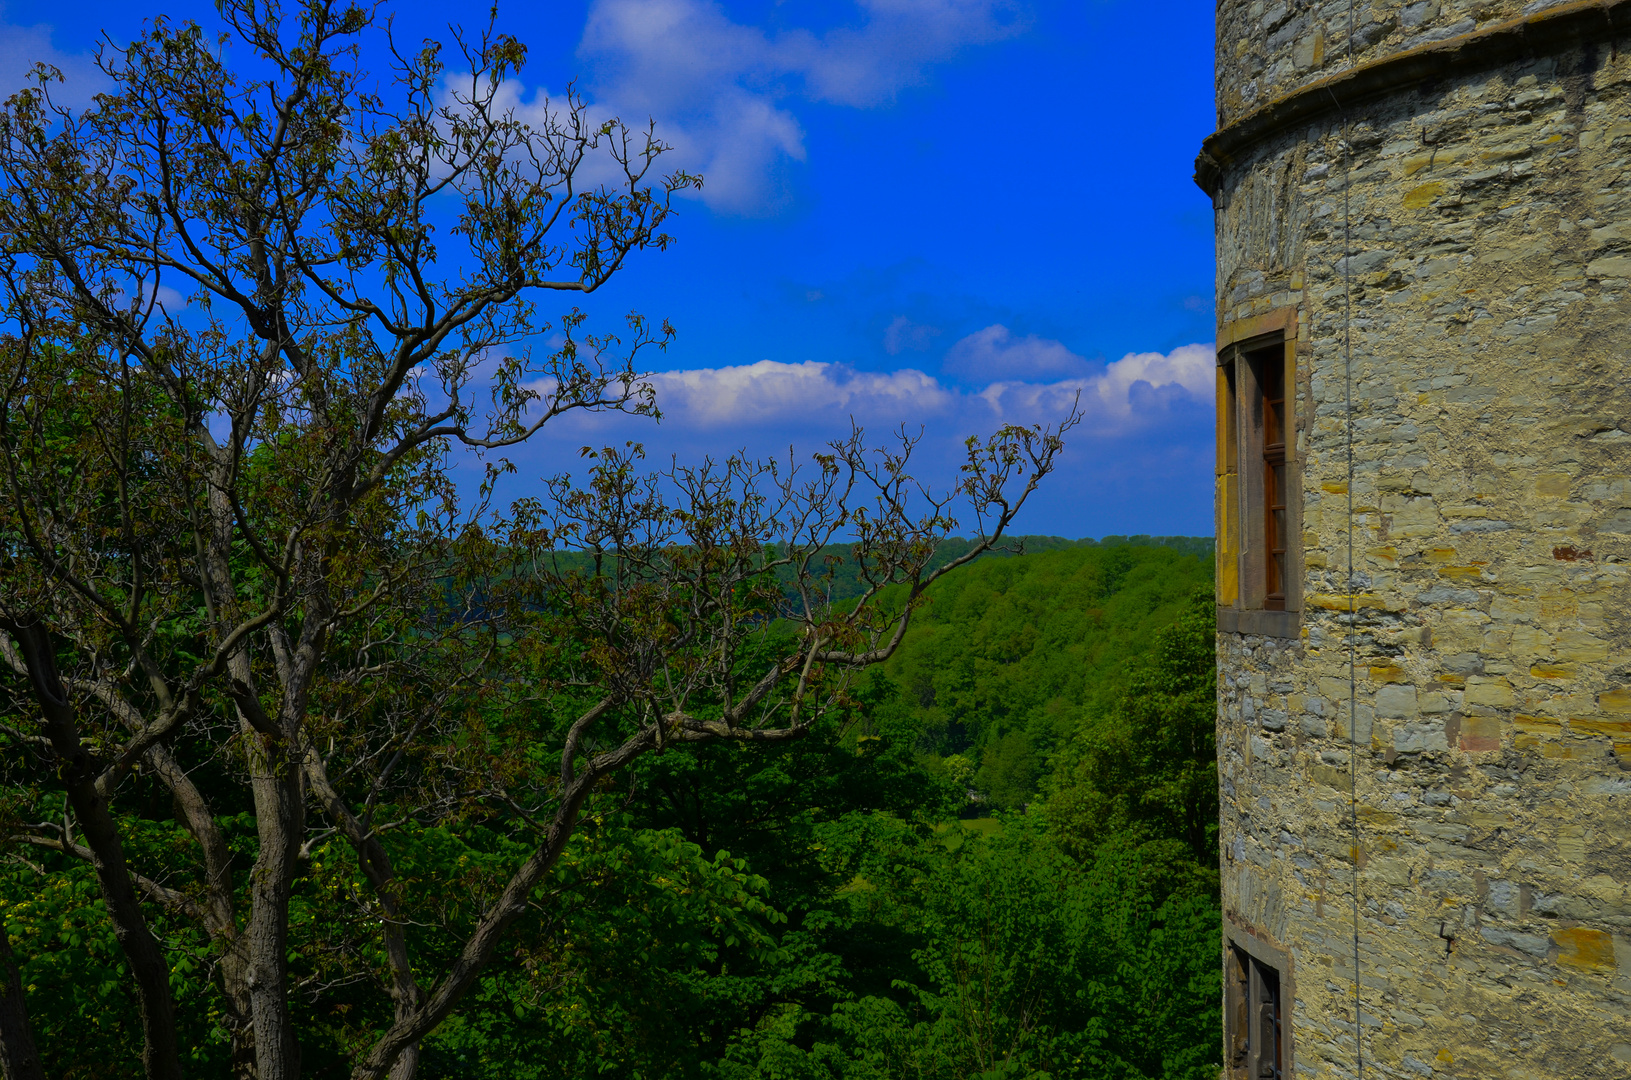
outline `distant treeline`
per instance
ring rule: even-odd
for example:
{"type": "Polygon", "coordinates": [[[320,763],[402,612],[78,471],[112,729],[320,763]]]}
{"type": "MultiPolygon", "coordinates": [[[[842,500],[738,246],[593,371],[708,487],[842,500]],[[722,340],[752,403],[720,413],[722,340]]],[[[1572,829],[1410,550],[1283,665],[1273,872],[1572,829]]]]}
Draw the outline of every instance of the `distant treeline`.
{"type": "MultiPolygon", "coordinates": [[[[1064,550],[1126,547],[1170,549],[1181,555],[1198,556],[1209,562],[1213,556],[1215,542],[1213,537],[1136,535],[1132,536],[1109,535],[1101,539],[1088,538],[1074,539],[1045,535],[1025,535],[1006,538],[999,549],[989,553],[981,558],[1007,558],[1017,554],[1034,555],[1064,550]]],[[[860,566],[853,559],[851,544],[833,544],[822,550],[822,556],[833,560],[829,567],[829,597],[834,600],[850,599],[864,592],[860,566]]],[[[952,536],[941,544],[930,563],[932,570],[964,556],[974,544],[974,540],[952,536]]],[[[780,575],[785,584],[791,585],[795,575],[789,569],[780,575]]]]}
{"type": "MultiPolygon", "coordinates": [[[[1139,534],[1130,536],[1108,535],[1098,540],[1090,537],[1073,540],[1056,536],[1036,535],[1013,537],[1008,545],[1022,545],[1025,553],[1032,554],[1061,549],[1087,547],[1114,547],[1123,546],[1172,548],[1182,554],[1212,556],[1215,546],[1215,538],[1208,536],[1155,536],[1139,534]]],[[[966,543],[960,537],[953,542],[966,543]]]]}
{"type": "MultiPolygon", "coordinates": [[[[984,559],[1010,558],[1016,555],[1037,555],[1067,550],[1127,548],[1148,549],[1167,549],[1180,556],[1195,556],[1206,564],[1205,573],[1209,573],[1215,546],[1215,538],[1196,536],[1139,536],[1108,535],[1100,539],[1088,538],[1075,539],[1046,535],[1026,535],[1006,537],[999,548],[980,557],[984,559]]],[[[852,600],[866,591],[863,567],[854,559],[854,544],[840,543],[822,547],[814,564],[817,574],[822,577],[827,599],[834,601],[852,600]]],[[[552,557],[556,569],[566,572],[592,573],[598,564],[601,572],[609,572],[615,564],[609,557],[597,564],[594,556],[584,551],[556,552],[552,557]]],[[[940,544],[929,564],[930,571],[964,556],[977,541],[961,537],[950,537],[940,544]]],[[[783,567],[777,575],[792,599],[792,586],[798,575],[793,567],[783,567]]]]}
{"type": "Polygon", "coordinates": [[[916,732],[922,762],[928,769],[973,770],[968,782],[979,798],[968,811],[1015,810],[1035,800],[1055,769],[1057,756],[1087,719],[1109,715],[1125,687],[1128,669],[1149,653],[1160,632],[1173,624],[1198,592],[1210,593],[1213,570],[1210,538],[1161,538],[1188,542],[1194,547],[1066,540],[1028,537],[1024,557],[982,560],[934,586],[900,650],[881,669],[893,691],[874,710],[904,712],[903,725],[916,732]],[[1052,551],[1031,540],[1056,542],[1052,551]]]}

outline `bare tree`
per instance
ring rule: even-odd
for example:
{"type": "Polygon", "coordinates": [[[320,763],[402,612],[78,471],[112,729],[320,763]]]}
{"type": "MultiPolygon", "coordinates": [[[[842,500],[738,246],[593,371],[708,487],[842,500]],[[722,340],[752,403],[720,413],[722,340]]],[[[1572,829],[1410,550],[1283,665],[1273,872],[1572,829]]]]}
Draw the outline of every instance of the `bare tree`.
{"type": "MultiPolygon", "coordinates": [[[[231,70],[199,27],[157,21],[140,41],[102,54],[114,90],[79,114],[52,105],[50,71],[0,113],[0,279],[7,319],[0,345],[0,734],[7,767],[40,812],[9,822],[12,840],[92,867],[129,969],[149,1077],[181,1076],[178,1005],[154,911],[204,931],[238,1076],[289,1080],[300,1075],[300,1036],[291,1014],[290,903],[315,854],[343,847],[366,886],[343,898],[348,939],[309,979],[363,980],[389,1000],[389,1017],[357,1042],[354,1077],[412,1077],[422,1040],[450,1015],[515,921],[549,900],[547,878],[606,779],[644,753],[707,739],[796,739],[842,701],[850,674],[891,654],[931,581],[993,547],[1059,454],[1063,429],[1006,428],[969,448],[961,480],[940,496],[912,479],[910,437],[870,450],[856,431],[805,467],[734,459],[643,475],[634,451],[600,451],[581,486],[563,474],[502,515],[488,505],[508,449],[571,409],[656,413],[639,359],[673,334],[634,315],[620,335],[587,335],[575,310],[550,327],[531,306],[540,292],[593,292],[643,248],[664,248],[672,198],[701,180],[653,170],[664,148],[651,132],[592,122],[575,96],[529,125],[502,105],[525,49],[490,28],[446,65],[436,45],[399,51],[373,10],[310,0],[288,15],[253,0],[223,0],[227,31],[255,54],[249,75],[231,70]],[[442,949],[416,939],[436,890],[394,872],[392,837],[471,813],[501,819],[531,852],[504,870],[442,949]],[[148,866],[129,852],[117,804],[137,775],[166,789],[191,845],[187,858],[148,866]],[[480,495],[462,500],[451,475],[460,446],[490,458],[480,495]],[[255,860],[234,859],[220,815],[241,806],[254,816],[255,860]],[[839,603],[828,593],[838,539],[865,580],[862,596],[839,603]],[[795,628],[774,664],[747,671],[743,644],[773,627],[795,628]],[[980,539],[956,562],[936,561],[957,504],[980,539]],[[372,88],[359,57],[382,39],[395,63],[388,88],[372,88]],[[538,719],[565,700],[583,708],[554,727],[538,719]],[[540,357],[528,345],[552,328],[564,344],[540,357]]],[[[7,993],[0,1022],[7,1076],[27,1075],[26,1015],[7,993]]]]}

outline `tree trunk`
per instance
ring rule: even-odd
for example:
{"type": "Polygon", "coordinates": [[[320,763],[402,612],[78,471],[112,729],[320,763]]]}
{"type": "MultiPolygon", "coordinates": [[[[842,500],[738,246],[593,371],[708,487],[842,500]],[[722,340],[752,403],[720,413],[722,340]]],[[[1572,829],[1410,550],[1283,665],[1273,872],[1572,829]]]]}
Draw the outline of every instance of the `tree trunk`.
{"type": "Polygon", "coordinates": [[[180,1080],[179,1049],[167,961],[147,925],[127,867],[113,817],[88,780],[69,783],[68,796],[86,845],[96,856],[95,868],[116,936],[132,968],[138,990],[138,1001],[144,1033],[143,1064],[148,1080],[180,1080]]]}
{"type": "Polygon", "coordinates": [[[410,1045],[403,1050],[388,1074],[388,1080],[414,1080],[420,1058],[420,1044],[416,1042],[410,1045]]]}
{"type": "Polygon", "coordinates": [[[0,975],[5,980],[0,987],[0,1076],[7,1080],[46,1080],[30,1027],[20,978],[4,927],[0,926],[0,975]]]}
{"type": "MultiPolygon", "coordinates": [[[[410,1056],[410,1070],[417,1065],[421,1039],[436,1029],[448,1016],[488,962],[507,928],[524,913],[532,890],[555,865],[577,825],[579,812],[598,776],[626,762],[621,760],[582,773],[566,790],[543,845],[516,871],[499,897],[489,907],[443,981],[412,1015],[398,1018],[354,1068],[351,1080],[401,1080],[412,1075],[411,1071],[400,1077],[396,1070],[404,1055],[410,1056]]],[[[615,757],[619,751],[603,757],[615,757]]]]}
{"type": "Polygon", "coordinates": [[[44,629],[38,623],[6,627],[21,647],[34,695],[41,709],[42,727],[58,759],[58,772],[84,842],[94,856],[94,868],[117,938],[134,976],[144,1039],[142,1061],[148,1080],[180,1080],[179,1051],[168,964],[145,921],[115,823],[107,803],[97,791],[95,765],[81,743],[75,710],[58,677],[52,646],[44,629]]]}
{"type": "MultiPolygon", "coordinates": [[[[259,855],[251,870],[248,925],[240,932],[234,910],[230,853],[203,798],[184,771],[171,765],[163,774],[205,856],[213,934],[224,955],[219,971],[228,1005],[224,1019],[232,1040],[232,1076],[237,1080],[290,1080],[300,1074],[298,1043],[288,1011],[286,979],[288,907],[304,825],[304,793],[298,770],[288,758],[288,736],[277,737],[258,700],[248,641],[227,657],[227,668],[244,744],[259,838],[259,855]]],[[[230,447],[218,445],[205,427],[194,432],[211,460],[201,566],[208,606],[220,640],[230,635],[243,616],[232,568],[236,516],[227,492],[232,489],[235,465],[230,447]]]]}
{"type": "Polygon", "coordinates": [[[220,1021],[229,1033],[232,1047],[231,1077],[235,1080],[256,1080],[252,1009],[247,983],[249,970],[246,948],[234,911],[231,853],[213,817],[208,801],[163,744],[150,748],[144,758],[153,775],[168,787],[175,801],[178,818],[198,843],[205,867],[205,889],[201,904],[203,922],[220,953],[219,971],[225,1006],[220,1021]]]}
{"type": "MultiPolygon", "coordinates": [[[[395,1006],[395,1023],[407,1022],[423,1003],[423,994],[414,975],[397,897],[399,887],[390,858],[379,838],[364,821],[355,815],[329,780],[322,758],[308,746],[305,763],[307,783],[315,800],[356,851],[360,867],[372,885],[382,913],[381,930],[385,951],[392,973],[391,995],[395,1006]]],[[[403,1050],[389,1074],[390,1080],[413,1080],[420,1056],[419,1043],[415,1042],[403,1050]]]]}
{"type": "Polygon", "coordinates": [[[223,1020],[231,1041],[230,1080],[258,1080],[253,1018],[253,1000],[248,988],[250,969],[245,943],[240,935],[223,957],[220,968],[223,991],[228,1003],[223,1020]]]}
{"type": "Polygon", "coordinates": [[[260,851],[250,877],[250,919],[244,935],[248,954],[248,985],[258,1080],[296,1080],[300,1075],[300,1052],[288,1006],[287,966],[289,906],[304,827],[304,791],[300,769],[284,744],[245,725],[245,737],[251,746],[250,767],[260,851]]]}

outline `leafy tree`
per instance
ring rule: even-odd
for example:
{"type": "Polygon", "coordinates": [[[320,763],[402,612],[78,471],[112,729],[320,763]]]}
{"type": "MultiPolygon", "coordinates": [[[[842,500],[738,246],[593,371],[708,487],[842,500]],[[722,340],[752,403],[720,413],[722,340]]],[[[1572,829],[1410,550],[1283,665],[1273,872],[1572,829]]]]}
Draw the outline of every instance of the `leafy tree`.
{"type": "Polygon", "coordinates": [[[428,1076],[516,1078],[573,1076],[656,1077],[695,1075],[696,1055],[686,1053],[692,1028],[710,1016],[737,1006],[731,979],[719,977],[722,957],[750,960],[774,950],[770,928],[783,918],[765,903],[765,879],[747,871],[746,861],[721,851],[710,857],[673,830],[638,830],[625,821],[600,818],[576,835],[555,877],[560,886],[550,919],[518,926],[507,957],[489,966],[466,1006],[428,1041],[421,1071],[428,1076]]]}
{"type": "Polygon", "coordinates": [[[738,1080],[876,1080],[904,1076],[949,1080],[1065,1077],[1126,1080],[1210,1080],[1218,1069],[1217,907],[1209,898],[1189,896],[1159,902],[1143,884],[1139,867],[1130,859],[1106,859],[1084,869],[1029,819],[1013,817],[991,840],[972,840],[952,852],[940,844],[880,843],[889,830],[873,827],[864,854],[866,888],[851,891],[851,903],[906,926],[917,939],[914,970],[903,970],[893,993],[854,995],[819,1013],[792,1006],[772,1015],[732,1046],[721,1075],[738,1080]]]}
{"type": "MultiPolygon", "coordinates": [[[[292,1080],[305,1070],[404,1079],[523,924],[555,935],[530,948],[550,971],[587,910],[581,941],[609,933],[619,895],[597,884],[664,865],[707,884],[695,899],[751,911],[743,871],[646,838],[612,845],[589,878],[568,873],[579,821],[612,815],[625,798],[613,778],[647,754],[715,740],[760,745],[799,739],[848,702],[853,672],[891,657],[930,584],[992,548],[1059,454],[1061,430],[1007,428],[970,448],[957,488],[934,495],[911,479],[911,438],[873,449],[855,432],[806,466],[729,460],[644,474],[637,447],[591,453],[583,480],[561,474],[503,514],[488,501],[508,449],[572,409],[656,412],[639,360],[672,332],[631,315],[625,337],[587,334],[575,309],[554,323],[561,348],[536,356],[541,294],[594,292],[640,251],[665,248],[672,199],[699,179],[653,173],[663,144],[615,121],[593,126],[576,97],[529,126],[504,106],[526,50],[498,32],[406,53],[393,48],[376,9],[312,0],[293,9],[223,0],[221,19],[253,60],[240,72],[199,26],[156,20],[140,39],[101,57],[113,89],[78,114],[53,105],[50,72],[0,110],[0,469],[0,708],[8,835],[34,856],[42,896],[80,896],[92,877],[118,950],[71,940],[131,1002],[148,1077],[180,1077],[184,1064],[261,1080],[292,1080]],[[452,478],[456,446],[489,455],[481,496],[463,499],[452,478]],[[862,591],[834,605],[830,545],[845,536],[862,591]],[[978,538],[959,558],[935,562],[959,499],[978,538]],[[372,48],[392,57],[391,79],[379,89],[361,59],[372,48]],[[792,626],[769,651],[754,647],[780,619],[792,626]]],[[[21,994],[0,995],[7,1076],[43,1076],[22,1040],[21,994]]],[[[63,985],[63,1009],[86,1009],[87,987],[63,985]]]]}
{"type": "Polygon", "coordinates": [[[1087,715],[1053,775],[1045,813],[1064,845],[1085,860],[1106,845],[1134,850],[1138,863],[1167,883],[1164,890],[1191,889],[1214,895],[1217,885],[1218,788],[1215,753],[1216,671],[1213,600],[1209,590],[1194,592],[1180,618],[1156,636],[1152,653],[1135,664],[1114,709],[1106,715],[1087,715]]]}
{"type": "MultiPolygon", "coordinates": [[[[789,919],[768,929],[778,947],[700,977],[696,998],[714,1003],[706,1019],[738,1028],[728,1039],[701,1021],[676,1038],[668,1076],[712,1075],[708,1064],[732,1078],[1034,1075],[1135,1078],[1213,1076],[1218,1066],[1218,919],[1215,860],[1194,855],[1182,834],[1182,818],[1106,822],[1090,842],[1059,830],[1052,800],[1094,797],[1078,761],[1080,737],[1067,741],[1042,785],[1051,800],[1040,817],[1002,817],[993,839],[924,827],[956,810],[957,797],[939,803],[924,784],[939,768],[913,775],[902,749],[919,743],[921,714],[903,706],[900,682],[875,669],[866,679],[865,718],[851,730],[878,732],[849,744],[816,740],[779,748],[769,758],[715,747],[698,756],[650,759],[653,767],[727,771],[725,782],[682,784],[678,797],[655,799],[650,823],[694,822],[766,875],[767,899],[789,919]],[[709,998],[729,984],[737,997],[709,998]]],[[[1209,596],[1157,590],[1166,627],[1118,638],[1100,659],[1124,680],[1104,715],[1083,711],[1081,724],[1147,722],[1182,700],[1197,731],[1211,732],[1209,596]]],[[[1150,782],[1210,765],[1210,745],[1167,737],[1141,740],[1138,760],[1123,763],[1150,782]]],[[[1115,607],[1122,589],[1147,607],[1150,583],[1129,575],[1093,603],[1115,607]]],[[[919,620],[902,652],[927,635],[919,620]]],[[[1033,567],[1006,579],[1019,583],[1047,568],[1033,567]]],[[[976,566],[960,580],[979,581],[988,571],[976,566]]],[[[994,593],[983,610],[996,610],[1004,593],[994,593]]],[[[961,648],[980,650],[979,639],[963,638],[961,648]]],[[[1099,745],[1094,752],[1111,757],[1122,750],[1099,745]]]]}
{"type": "MultiPolygon", "coordinates": [[[[727,1075],[735,1077],[1057,1077],[1215,1077],[1218,1063],[1218,929],[1212,612],[1210,590],[1195,590],[1183,564],[1142,563],[1145,553],[1121,552],[1110,566],[1159,568],[1152,579],[1124,573],[1104,591],[1079,589],[1034,621],[1037,639],[1061,639],[1058,626],[1077,627],[1081,607],[1119,611],[1111,626],[1134,630],[1082,648],[1107,684],[1063,683],[1062,701],[1081,693],[1069,715],[1076,723],[1042,773],[1043,815],[1003,819],[995,837],[948,846],[876,816],[828,834],[827,850],[851,881],[831,907],[840,926],[886,926],[911,949],[911,964],[895,960],[892,988],[852,985],[829,1005],[798,998],[769,1013],[729,1049],[727,1075]]],[[[987,563],[946,585],[888,669],[902,694],[900,673],[930,654],[941,671],[989,657],[1001,633],[945,633],[948,624],[1011,628],[1027,603],[1047,611],[1034,579],[1058,587],[1058,569],[1035,564],[1071,556],[1052,553],[1000,565],[987,563]],[[939,598],[977,596],[977,604],[950,607],[939,598]]],[[[1033,650],[1021,649],[1009,663],[1052,674],[1033,650]]],[[[879,704],[901,723],[898,702],[885,695],[879,704]]]]}
{"type": "Polygon", "coordinates": [[[1019,558],[988,558],[936,588],[908,640],[884,668],[900,690],[899,705],[923,732],[926,747],[940,755],[964,757],[976,766],[972,784],[986,809],[1015,809],[1036,800],[1050,757],[1062,751],[1086,716],[1109,713],[1127,676],[1126,668],[1176,616],[1196,586],[1210,579],[1210,560],[1164,548],[1113,545],[1065,547],[1019,558]]]}

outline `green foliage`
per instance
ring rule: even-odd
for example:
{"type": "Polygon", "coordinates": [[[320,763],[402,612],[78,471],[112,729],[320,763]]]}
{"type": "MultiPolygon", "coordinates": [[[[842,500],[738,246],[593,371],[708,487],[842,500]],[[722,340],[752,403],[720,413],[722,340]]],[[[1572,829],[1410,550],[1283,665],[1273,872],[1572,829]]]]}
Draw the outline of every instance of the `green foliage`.
{"type": "Polygon", "coordinates": [[[937,845],[920,846],[905,862],[877,865],[907,853],[876,851],[866,860],[877,867],[867,889],[850,892],[855,916],[882,913],[905,924],[922,943],[914,953],[918,977],[896,981],[895,993],[859,996],[839,1003],[824,1015],[784,1008],[733,1044],[719,1074],[732,1080],[845,1080],[1085,1077],[1198,1079],[1216,1074],[1216,907],[1204,898],[1187,897],[1158,904],[1139,884],[1139,869],[1124,860],[1108,859],[1085,870],[1028,819],[1014,819],[999,833],[948,852],[937,845]]]}
{"type": "MultiPolygon", "coordinates": [[[[1211,560],[1215,542],[1209,537],[1106,536],[1101,540],[1086,538],[1074,540],[1054,536],[1028,535],[1007,538],[1002,549],[981,555],[980,560],[1003,559],[1080,548],[1120,547],[1163,548],[1211,560]]],[[[854,544],[832,544],[822,548],[822,567],[830,596],[837,601],[859,596],[866,587],[853,556],[854,544]]],[[[929,565],[938,568],[966,555],[975,542],[952,536],[942,543],[929,565]]],[[[784,568],[778,576],[784,587],[791,587],[795,578],[792,570],[784,568]]]]}
{"type": "Polygon", "coordinates": [[[885,1077],[1016,1077],[1211,1078],[1218,1071],[1218,923],[1213,735],[1215,683],[1209,559],[1170,551],[1110,546],[987,561],[943,585],[886,672],[891,691],[874,692],[868,718],[900,738],[941,749],[961,733],[964,753],[919,755],[927,771],[1000,807],[1045,796],[1044,812],[938,833],[933,843],[888,810],[837,821],[825,832],[828,862],[848,878],[828,909],[832,926],[910,945],[887,988],[877,978],[824,1006],[807,999],[769,1003],[760,1022],[731,1043],[719,1072],[732,1080],[872,1080],[885,1077]]]}
{"type": "Polygon", "coordinates": [[[32,1017],[37,1045],[41,1047],[47,1073],[77,1080],[140,1076],[140,1070],[125,1055],[125,1048],[140,1037],[139,1021],[122,990],[125,965],[91,871],[77,867],[43,882],[27,864],[13,863],[0,874],[0,886],[5,895],[0,917],[19,957],[19,972],[32,1017]]]}
{"type": "Polygon", "coordinates": [[[564,913],[559,926],[535,925],[518,934],[507,961],[489,970],[458,1015],[431,1039],[420,1076],[518,1078],[576,1076],[651,1078],[686,1074],[686,1055],[681,1051],[687,1031],[722,1010],[734,1010],[740,993],[729,973],[730,960],[759,961],[775,949],[769,928],[785,919],[764,902],[765,879],[748,872],[746,861],[721,851],[710,857],[673,830],[633,829],[627,821],[600,821],[577,836],[553,883],[554,908],[564,913]]]}
{"type": "Polygon", "coordinates": [[[1216,687],[1213,602],[1209,589],[1193,593],[1180,619],[1157,634],[1153,651],[1131,667],[1124,692],[1109,714],[1086,716],[1074,738],[1066,745],[1051,781],[1046,814],[1061,842],[1079,858],[1086,858],[1105,845],[1131,848],[1148,873],[1164,877],[1169,889],[1183,887],[1211,890],[1216,887],[1218,797],[1214,739],[1216,687]]]}
{"type": "Polygon", "coordinates": [[[899,724],[920,729],[925,749],[944,763],[956,754],[977,764],[972,783],[975,798],[989,808],[1017,809],[1035,799],[1050,756],[1063,747],[1086,717],[1109,713],[1131,660],[1147,651],[1159,631],[1173,621],[1194,589],[1210,581],[1211,559],[1166,548],[1113,545],[1066,548],[1018,558],[983,560],[933,589],[930,604],[917,615],[911,635],[884,668],[898,690],[899,724]]]}
{"type": "MultiPolygon", "coordinates": [[[[1216,1076],[1219,1052],[1214,673],[1208,561],[1175,548],[1099,545],[982,561],[939,586],[894,661],[859,678],[843,710],[801,740],[758,746],[722,742],[646,755],[604,793],[498,956],[446,1024],[425,1042],[418,1077],[468,1080],[568,1076],[647,1080],[1199,1080],[1216,1076]]],[[[16,860],[0,869],[0,905],[52,1075],[99,1080],[134,1076],[141,1028],[92,874],[48,851],[50,876],[16,860]]],[[[377,993],[386,965],[351,899],[367,887],[352,847],[335,838],[313,847],[291,899],[292,966],[305,1076],[339,1078],[390,1018],[377,993]]],[[[414,964],[444,966],[526,845],[509,814],[471,811],[417,826],[407,806],[394,809],[387,843],[416,927],[414,964]]],[[[220,995],[203,974],[216,959],[207,940],[152,910],[177,981],[196,1074],[224,1075],[228,1037],[219,1029],[220,995]]],[[[151,864],[181,866],[191,856],[160,790],[140,778],[121,821],[129,846],[151,864]]],[[[524,755],[580,709],[565,698],[542,700],[526,725],[485,728],[491,754],[524,755]]],[[[254,821],[238,807],[218,822],[245,867],[256,854],[254,821]]],[[[209,788],[219,762],[191,763],[196,781],[209,788]]]]}
{"type": "MultiPolygon", "coordinates": [[[[135,1080],[143,1074],[134,1049],[140,1045],[141,1028],[136,1008],[128,992],[128,970],[93,871],[82,862],[49,852],[31,851],[0,865],[0,921],[15,953],[35,1037],[47,1075],[73,1080],[135,1080]]],[[[191,927],[154,912],[155,926],[167,941],[171,984],[178,995],[191,995],[193,1007],[185,1017],[189,1068],[201,1075],[224,1072],[226,1039],[216,1025],[221,1001],[206,977],[212,958],[207,939],[191,927]]],[[[171,824],[132,817],[126,821],[129,848],[149,854],[175,846],[180,831],[171,824]]]]}

